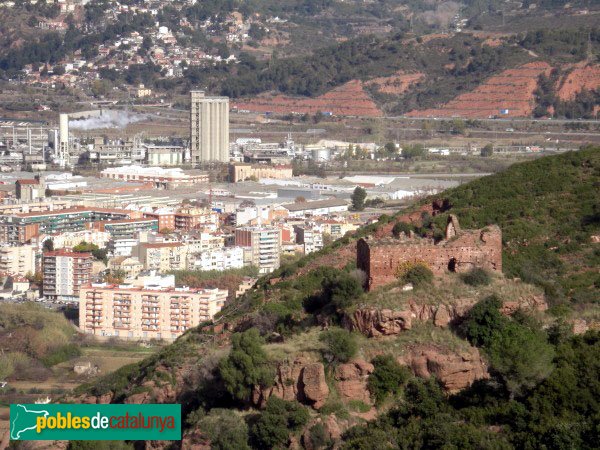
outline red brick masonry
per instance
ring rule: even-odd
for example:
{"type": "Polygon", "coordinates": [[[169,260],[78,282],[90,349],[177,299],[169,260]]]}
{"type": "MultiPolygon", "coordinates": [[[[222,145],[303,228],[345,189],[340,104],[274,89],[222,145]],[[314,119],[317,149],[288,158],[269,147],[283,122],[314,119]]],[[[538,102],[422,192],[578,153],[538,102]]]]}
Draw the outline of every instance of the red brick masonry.
{"type": "Polygon", "coordinates": [[[360,239],[357,244],[357,267],[366,272],[368,290],[396,281],[396,271],[399,265],[406,262],[425,262],[436,275],[448,272],[464,272],[476,267],[483,268],[492,271],[502,272],[502,236],[500,228],[496,225],[491,225],[479,230],[461,230],[456,216],[449,216],[445,239],[436,244],[433,239],[401,235],[398,239],[390,237],[379,239],[370,237],[360,239]]]}

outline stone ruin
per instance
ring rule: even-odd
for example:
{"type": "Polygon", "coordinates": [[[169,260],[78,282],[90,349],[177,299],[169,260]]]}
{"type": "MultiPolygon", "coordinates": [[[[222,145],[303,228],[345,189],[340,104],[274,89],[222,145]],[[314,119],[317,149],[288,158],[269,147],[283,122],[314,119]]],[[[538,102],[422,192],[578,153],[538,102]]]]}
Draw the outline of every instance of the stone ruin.
{"type": "Polygon", "coordinates": [[[366,273],[366,289],[370,290],[395,281],[397,277],[398,266],[407,263],[424,263],[431,269],[434,274],[439,275],[449,272],[466,272],[473,268],[481,268],[491,271],[502,272],[502,234],[500,228],[496,225],[490,225],[484,228],[476,230],[461,230],[457,216],[450,215],[447,224],[444,239],[436,243],[433,238],[424,238],[416,236],[412,233],[408,236],[403,234],[398,238],[389,237],[378,239],[372,237],[362,238],[357,242],[357,267],[366,273]]]}

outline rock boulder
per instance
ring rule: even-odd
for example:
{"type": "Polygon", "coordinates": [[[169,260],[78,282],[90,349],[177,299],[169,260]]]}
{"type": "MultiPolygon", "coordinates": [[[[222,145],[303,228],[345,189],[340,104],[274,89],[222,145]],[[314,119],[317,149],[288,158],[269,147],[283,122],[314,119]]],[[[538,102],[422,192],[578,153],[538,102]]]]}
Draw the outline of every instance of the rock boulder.
{"type": "Polygon", "coordinates": [[[403,357],[399,358],[399,362],[410,367],[415,375],[424,378],[434,376],[439,379],[446,391],[450,393],[455,393],[469,386],[476,380],[490,378],[486,366],[477,348],[473,347],[460,351],[454,351],[434,345],[417,345],[409,350],[403,357]]]}
{"type": "Polygon", "coordinates": [[[274,395],[285,400],[296,400],[317,409],[323,406],[329,394],[329,389],[326,382],[324,368],[322,363],[311,362],[303,358],[298,358],[290,363],[280,363],[277,369],[274,385],[266,389],[254,388],[252,401],[256,406],[263,407],[270,396],[274,395]]]}
{"type": "Polygon", "coordinates": [[[334,378],[336,382],[337,389],[343,401],[354,400],[359,400],[367,404],[371,404],[370,394],[367,387],[368,376],[374,371],[374,366],[366,361],[360,359],[348,363],[339,365],[335,371],[334,378]]]}

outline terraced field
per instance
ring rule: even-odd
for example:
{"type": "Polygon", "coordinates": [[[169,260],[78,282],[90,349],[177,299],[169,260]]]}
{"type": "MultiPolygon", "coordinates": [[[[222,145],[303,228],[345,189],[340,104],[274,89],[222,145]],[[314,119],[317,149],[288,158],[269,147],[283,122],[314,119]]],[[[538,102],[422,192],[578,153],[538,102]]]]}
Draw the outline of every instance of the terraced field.
{"type": "Polygon", "coordinates": [[[314,114],[318,112],[330,112],[334,115],[376,117],[382,116],[382,112],[364,89],[362,83],[357,80],[353,80],[315,98],[301,97],[294,97],[282,95],[262,95],[255,98],[233,102],[233,107],[239,110],[245,110],[262,113],[270,112],[276,114],[314,114]]]}

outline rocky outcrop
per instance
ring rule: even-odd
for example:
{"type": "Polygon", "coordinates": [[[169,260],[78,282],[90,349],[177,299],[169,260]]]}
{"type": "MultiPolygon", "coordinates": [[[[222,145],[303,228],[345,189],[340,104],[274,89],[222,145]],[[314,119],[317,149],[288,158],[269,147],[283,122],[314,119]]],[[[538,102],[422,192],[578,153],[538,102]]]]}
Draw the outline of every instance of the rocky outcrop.
{"type": "Polygon", "coordinates": [[[501,310],[500,308],[501,313],[507,315],[511,315],[519,309],[523,309],[531,311],[546,311],[548,307],[547,303],[542,295],[531,295],[531,296],[515,301],[504,301],[501,310]]]}
{"type": "Polygon", "coordinates": [[[107,393],[100,396],[95,396],[91,395],[89,396],[85,395],[77,397],[72,401],[87,404],[110,404],[114,396],[112,392],[107,393]]]}
{"type": "Polygon", "coordinates": [[[285,400],[296,400],[317,409],[323,406],[329,394],[329,389],[326,382],[324,368],[323,364],[308,361],[303,358],[298,358],[290,363],[282,363],[278,365],[274,386],[263,389],[256,387],[253,392],[252,401],[256,406],[263,407],[270,396],[274,395],[285,400]]]}
{"type": "MultiPolygon", "coordinates": [[[[346,328],[352,331],[358,331],[368,337],[395,335],[409,329],[415,321],[420,322],[432,321],[435,326],[444,328],[457,319],[464,317],[478,301],[472,298],[454,299],[451,304],[440,304],[436,305],[420,304],[411,299],[401,310],[369,308],[356,309],[352,314],[345,316],[343,322],[346,328]]],[[[533,295],[514,301],[504,301],[501,312],[506,315],[510,315],[519,309],[534,311],[546,311],[547,305],[542,295],[533,295]]]]}
{"type": "Polygon", "coordinates": [[[390,309],[373,309],[358,309],[350,316],[345,318],[344,322],[346,327],[352,330],[356,330],[369,337],[385,336],[398,334],[402,331],[407,330],[411,328],[411,314],[407,311],[394,311],[390,309]]]}
{"type": "Polygon", "coordinates": [[[490,378],[486,366],[477,348],[473,347],[460,351],[454,351],[434,345],[419,345],[409,349],[407,353],[399,358],[399,363],[409,366],[415,375],[424,378],[434,376],[439,379],[446,391],[450,393],[455,393],[469,386],[476,380],[490,378]]]}
{"type": "Polygon", "coordinates": [[[371,404],[370,394],[367,387],[368,376],[374,371],[374,366],[363,360],[359,359],[348,363],[339,365],[335,370],[334,377],[336,382],[336,386],[342,401],[355,400],[359,400],[367,404],[371,404]]]}

